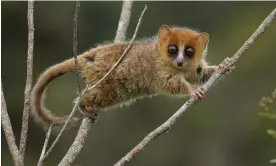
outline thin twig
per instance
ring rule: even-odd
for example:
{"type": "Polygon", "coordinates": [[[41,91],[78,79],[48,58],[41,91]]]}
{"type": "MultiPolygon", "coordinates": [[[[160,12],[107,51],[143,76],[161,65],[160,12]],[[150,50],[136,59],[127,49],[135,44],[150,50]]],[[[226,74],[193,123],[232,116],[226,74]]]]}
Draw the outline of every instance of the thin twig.
{"type": "Polygon", "coordinates": [[[80,7],[80,2],[78,1],[76,2],[75,13],[73,21],[74,22],[73,31],[73,53],[75,61],[76,71],[77,80],[78,88],[78,94],[81,94],[81,90],[80,81],[79,73],[78,69],[79,70],[77,58],[78,53],[77,49],[78,45],[77,34],[77,26],[78,14],[80,7]]]}
{"type": "Polygon", "coordinates": [[[28,23],[28,45],[27,68],[26,85],[24,95],[25,93],[24,102],[24,106],[22,120],[22,127],[20,141],[19,150],[21,155],[22,163],[23,164],[24,163],[24,159],[26,144],[29,118],[30,104],[30,94],[32,85],[33,61],[34,32],[33,12],[34,8],[34,2],[35,1],[32,0],[28,1],[28,11],[27,15],[28,23]]]}
{"type": "Polygon", "coordinates": [[[87,90],[88,88],[88,84],[83,91],[81,93],[80,80],[78,68],[77,51],[77,44],[78,46],[77,37],[77,24],[78,14],[80,6],[80,2],[78,0],[76,3],[74,19],[73,34],[73,50],[76,67],[77,78],[78,88],[79,94],[78,99],[75,104],[65,123],[57,136],[46,153],[41,159],[42,162],[47,158],[53,149],[60,139],[66,128],[73,117],[78,108],[79,104],[80,104],[81,100],[80,100],[87,90]]]}
{"type": "Polygon", "coordinates": [[[1,84],[1,121],[3,128],[4,132],[8,145],[13,161],[15,166],[20,166],[22,165],[21,158],[18,148],[15,141],[15,137],[13,131],[10,120],[7,110],[6,102],[5,100],[2,83],[1,84]]]}
{"type": "MultiPolygon", "coordinates": [[[[231,67],[256,40],[264,31],[267,26],[269,26],[276,15],[276,7],[261,24],[258,28],[252,35],[235,54],[229,59],[227,59],[228,63],[226,63],[226,60],[223,61],[220,68],[211,77],[202,87],[206,92],[210,89],[210,88],[217,80],[221,78],[221,76],[227,73],[228,75],[231,71],[231,67]]],[[[192,96],[184,105],[165,122],[160,126],[150,133],[138,144],[129,152],[114,165],[116,166],[120,166],[124,165],[145,148],[150,142],[170,129],[170,128],[176,121],[178,119],[184,114],[184,112],[198,100],[192,96]]]]}
{"type": "Polygon", "coordinates": [[[53,124],[51,124],[50,127],[49,127],[45,137],[45,139],[42,151],[38,162],[37,166],[42,166],[43,164],[43,160],[44,162],[43,157],[44,159],[44,154],[45,154],[48,143],[52,130],[53,124]]]}
{"type": "Polygon", "coordinates": [[[47,151],[44,157],[43,158],[44,161],[49,155],[53,149],[60,139],[62,134],[63,134],[66,128],[70,122],[75,112],[76,112],[81,101],[82,96],[84,95],[87,90],[89,86],[87,85],[83,91],[79,96],[71,112],[62,128],[54,141],[50,147],[47,151]]]}
{"type": "MultiPolygon", "coordinates": [[[[81,126],[73,143],[69,149],[67,153],[59,164],[59,166],[64,166],[71,165],[74,161],[77,156],[80,152],[87,137],[89,131],[93,123],[93,122],[90,118],[86,117],[84,117],[81,126]]],[[[94,88],[106,78],[115,68],[120,62],[129,50],[130,49],[135,38],[138,32],[139,27],[141,23],[142,18],[147,8],[147,6],[145,6],[145,7],[141,14],[139,19],[134,33],[132,39],[129,44],[128,46],[116,63],[113,66],[101,80],[100,80],[89,89],[94,88]]],[[[81,100],[80,98],[77,100],[81,100]]],[[[130,20],[125,20],[128,21],[130,20]]]]}
{"type": "Polygon", "coordinates": [[[124,0],[123,2],[121,14],[120,19],[119,21],[117,30],[116,35],[114,42],[116,43],[122,41],[126,40],[125,39],[126,33],[128,28],[129,22],[131,15],[131,13],[133,1],[124,0]]]}
{"type": "Polygon", "coordinates": [[[127,47],[124,51],[120,58],[117,61],[107,73],[95,84],[87,89],[89,90],[96,87],[99,84],[115,69],[123,59],[129,50],[132,46],[133,43],[135,39],[139,28],[141,23],[142,18],[144,14],[147,9],[147,5],[146,4],[141,14],[136,27],[135,31],[131,40],[127,47]]]}

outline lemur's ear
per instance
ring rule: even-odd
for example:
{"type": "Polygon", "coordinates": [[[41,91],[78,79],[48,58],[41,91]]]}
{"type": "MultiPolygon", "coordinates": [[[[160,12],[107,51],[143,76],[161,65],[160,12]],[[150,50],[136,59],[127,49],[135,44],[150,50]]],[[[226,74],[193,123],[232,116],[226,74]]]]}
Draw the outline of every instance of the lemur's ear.
{"type": "Polygon", "coordinates": [[[207,32],[203,32],[201,33],[197,36],[196,41],[197,45],[202,45],[202,48],[205,49],[209,41],[209,34],[207,32]]]}
{"type": "Polygon", "coordinates": [[[166,41],[170,39],[171,35],[171,30],[169,26],[164,24],[164,25],[161,26],[159,30],[158,35],[159,41],[166,41]]]}

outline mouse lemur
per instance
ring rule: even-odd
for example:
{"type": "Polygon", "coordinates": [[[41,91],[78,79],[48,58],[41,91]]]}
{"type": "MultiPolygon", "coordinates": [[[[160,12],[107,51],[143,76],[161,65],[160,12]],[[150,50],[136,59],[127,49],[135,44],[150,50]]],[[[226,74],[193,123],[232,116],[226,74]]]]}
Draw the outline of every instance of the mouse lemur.
{"type": "MultiPolygon", "coordinates": [[[[80,106],[81,111],[84,115],[93,117],[96,111],[104,109],[109,109],[123,104],[127,104],[136,99],[159,93],[171,95],[183,96],[192,95],[200,99],[204,97],[204,91],[198,87],[207,80],[217,68],[217,66],[209,66],[205,60],[209,38],[208,32],[198,32],[191,29],[180,27],[170,27],[166,25],[162,25],[158,31],[158,35],[149,39],[139,40],[135,41],[130,49],[122,61],[110,74],[103,82],[94,88],[87,91],[82,98],[80,106]]],[[[83,77],[91,84],[95,83],[104,76],[120,57],[130,42],[123,42],[121,43],[115,43],[101,45],[86,52],[78,56],[78,65],[83,77]]],[[[55,79],[67,73],[75,70],[75,66],[74,57],[53,66],[46,70],[40,77],[32,90],[31,99],[31,109],[35,119],[45,124],[63,125],[66,120],[64,117],[58,117],[51,114],[44,106],[44,97],[47,86],[55,79]]]]}

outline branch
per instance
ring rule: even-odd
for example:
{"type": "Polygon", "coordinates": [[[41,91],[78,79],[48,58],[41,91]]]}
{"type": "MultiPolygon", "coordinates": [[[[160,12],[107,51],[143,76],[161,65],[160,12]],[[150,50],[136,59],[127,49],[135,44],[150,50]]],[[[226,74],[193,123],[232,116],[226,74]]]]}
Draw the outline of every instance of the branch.
{"type": "Polygon", "coordinates": [[[124,0],[121,13],[120,19],[119,21],[117,30],[116,35],[114,42],[116,43],[122,41],[126,40],[125,39],[126,33],[129,23],[130,18],[131,16],[131,12],[133,1],[124,0]]]}
{"type": "Polygon", "coordinates": [[[90,130],[93,123],[91,119],[87,117],[86,116],[83,120],[77,135],[73,143],[67,153],[59,164],[58,166],[67,166],[72,164],[77,156],[81,150],[90,130]]]}
{"type": "MultiPolygon", "coordinates": [[[[90,130],[93,123],[93,122],[90,118],[86,117],[84,117],[81,126],[73,143],[69,149],[67,153],[59,164],[59,166],[71,165],[74,161],[77,156],[80,152],[82,148],[89,131],[90,130]]],[[[123,58],[127,53],[131,47],[134,41],[141,23],[142,18],[147,8],[147,6],[145,6],[145,7],[141,14],[139,19],[134,33],[132,39],[129,44],[125,51],[124,51],[122,55],[118,60],[112,67],[105,75],[102,79],[100,79],[97,83],[93,85],[90,89],[94,88],[100,83],[116,68],[123,58]]],[[[81,98],[77,99],[80,100],[81,100],[81,98]]],[[[124,21],[128,21],[130,20],[126,20],[124,21]]],[[[126,36],[124,35],[123,35],[124,37],[126,36]]]]}
{"type": "MultiPolygon", "coordinates": [[[[264,31],[267,26],[269,26],[276,15],[276,7],[261,24],[258,28],[252,35],[243,45],[232,57],[232,58],[225,59],[221,64],[217,72],[214,73],[211,77],[202,87],[206,92],[210,89],[213,84],[218,81],[221,77],[222,76],[231,72],[231,68],[235,62],[239,61],[238,60],[243,54],[255,41],[264,31]]],[[[114,165],[116,166],[120,166],[124,165],[145,148],[150,142],[170,129],[170,128],[176,121],[176,120],[180,118],[180,116],[184,114],[184,112],[198,100],[192,96],[182,107],[165,122],[160,126],[150,133],[137,145],[129,152],[114,165]]]]}
{"type": "Polygon", "coordinates": [[[13,161],[15,166],[20,166],[22,165],[21,161],[21,157],[18,149],[16,145],[15,139],[13,131],[10,120],[7,110],[6,102],[5,99],[2,84],[1,82],[1,121],[8,145],[13,161]]]}
{"type": "Polygon", "coordinates": [[[34,27],[33,18],[34,2],[35,1],[31,0],[29,1],[28,2],[28,11],[27,15],[28,23],[28,45],[27,68],[26,85],[24,95],[25,93],[24,102],[24,106],[22,120],[22,125],[20,141],[19,149],[20,155],[21,153],[22,164],[24,163],[24,159],[25,151],[27,136],[29,118],[30,102],[30,94],[32,86],[32,82],[33,64],[33,55],[34,35],[34,27]]]}
{"type": "Polygon", "coordinates": [[[44,158],[44,154],[45,154],[48,143],[52,130],[53,124],[51,124],[50,127],[49,127],[45,137],[45,139],[42,151],[38,162],[37,166],[42,166],[43,164],[44,158]]]}
{"type": "Polygon", "coordinates": [[[76,71],[77,80],[78,88],[78,94],[81,94],[80,77],[79,76],[77,56],[78,55],[77,50],[78,45],[77,38],[77,24],[78,14],[80,6],[80,2],[78,1],[76,2],[75,13],[74,18],[73,23],[74,21],[73,32],[73,52],[75,61],[76,71]]]}

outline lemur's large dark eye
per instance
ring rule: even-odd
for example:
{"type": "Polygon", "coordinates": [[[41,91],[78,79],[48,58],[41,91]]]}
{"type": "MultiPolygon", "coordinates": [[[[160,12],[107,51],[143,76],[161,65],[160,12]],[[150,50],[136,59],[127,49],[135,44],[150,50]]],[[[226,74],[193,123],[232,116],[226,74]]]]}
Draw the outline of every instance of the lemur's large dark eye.
{"type": "Polygon", "coordinates": [[[168,53],[172,55],[174,55],[178,53],[178,47],[175,45],[170,45],[168,48],[168,53]]]}
{"type": "Polygon", "coordinates": [[[187,57],[192,57],[194,54],[194,49],[191,47],[185,47],[184,52],[187,57]]]}

